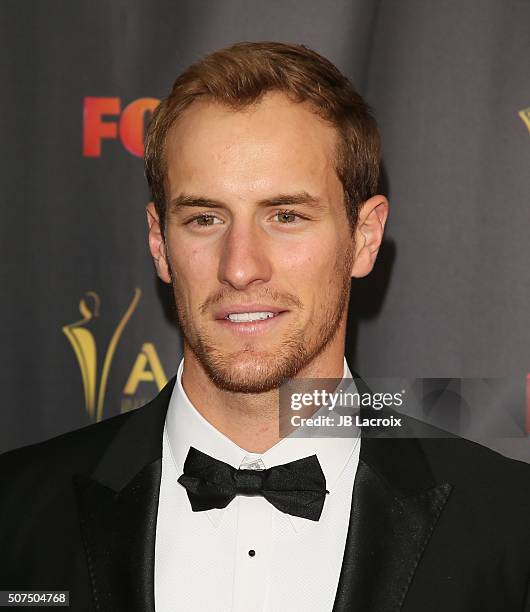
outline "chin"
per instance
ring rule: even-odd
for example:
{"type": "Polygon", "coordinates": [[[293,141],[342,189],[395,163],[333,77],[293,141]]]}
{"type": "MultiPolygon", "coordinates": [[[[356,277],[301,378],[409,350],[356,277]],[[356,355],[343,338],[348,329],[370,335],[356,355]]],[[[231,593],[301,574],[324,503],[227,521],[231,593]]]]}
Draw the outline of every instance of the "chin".
{"type": "Polygon", "coordinates": [[[233,352],[220,351],[209,347],[209,350],[194,351],[197,358],[214,384],[220,389],[228,392],[256,394],[271,391],[278,388],[287,379],[295,375],[297,370],[296,364],[297,360],[284,357],[280,359],[281,351],[270,351],[256,350],[248,348],[233,352]]]}
{"type": "Polygon", "coordinates": [[[285,378],[285,367],[272,354],[264,352],[257,352],[241,351],[227,355],[218,355],[215,359],[210,359],[208,364],[204,363],[213,382],[220,388],[224,390],[239,393],[262,393],[278,388],[285,378]]]}
{"type": "Polygon", "coordinates": [[[294,377],[315,356],[310,349],[311,343],[301,330],[287,338],[279,339],[264,350],[264,342],[246,342],[233,350],[217,342],[210,336],[202,334],[195,338],[196,342],[189,344],[198,361],[206,372],[213,383],[220,389],[229,392],[255,394],[268,392],[277,389],[289,379],[294,377]]]}

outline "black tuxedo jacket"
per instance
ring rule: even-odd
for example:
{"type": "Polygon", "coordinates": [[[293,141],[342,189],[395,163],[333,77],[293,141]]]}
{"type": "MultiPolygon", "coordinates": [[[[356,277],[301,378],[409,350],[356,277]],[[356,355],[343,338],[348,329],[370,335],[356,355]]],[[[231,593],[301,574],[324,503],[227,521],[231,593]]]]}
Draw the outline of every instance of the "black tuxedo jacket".
{"type": "MultiPolygon", "coordinates": [[[[355,479],[348,534],[333,612],[443,612],[518,612],[530,610],[530,467],[460,438],[391,438],[380,436],[362,438],[359,464],[355,479]]],[[[154,611],[154,560],[156,523],[161,472],[162,432],[174,378],[151,403],[142,408],[35,445],[0,455],[0,590],[70,590],[70,609],[77,611],[146,612],[154,611]]],[[[412,435],[418,435],[418,422],[406,421],[412,435]]]]}

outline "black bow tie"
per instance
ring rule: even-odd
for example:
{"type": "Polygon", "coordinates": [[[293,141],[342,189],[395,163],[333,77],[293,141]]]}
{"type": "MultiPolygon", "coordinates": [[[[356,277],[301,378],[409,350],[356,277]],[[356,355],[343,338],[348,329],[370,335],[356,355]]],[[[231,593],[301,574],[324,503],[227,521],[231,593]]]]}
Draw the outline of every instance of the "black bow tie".
{"type": "Polygon", "coordinates": [[[184,466],[184,473],[177,479],[186,489],[193,511],[198,512],[216,508],[225,508],[237,495],[262,496],[282,512],[316,521],[320,518],[326,495],[326,480],[316,454],[308,457],[264,470],[237,469],[194,448],[190,447],[184,466]]]}

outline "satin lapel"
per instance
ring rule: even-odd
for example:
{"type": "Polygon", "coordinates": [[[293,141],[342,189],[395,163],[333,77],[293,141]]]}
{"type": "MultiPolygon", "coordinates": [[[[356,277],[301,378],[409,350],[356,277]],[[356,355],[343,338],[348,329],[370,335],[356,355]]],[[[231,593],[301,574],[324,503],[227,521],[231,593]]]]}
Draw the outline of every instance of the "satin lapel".
{"type": "Polygon", "coordinates": [[[364,612],[387,612],[400,610],[422,554],[450,492],[452,485],[444,484],[403,499],[396,498],[383,482],[366,463],[361,461],[358,467],[349,528],[340,578],[333,612],[360,610],[364,612]]]}
{"type": "MultiPolygon", "coordinates": [[[[355,478],[349,526],[343,561],[333,612],[359,611],[368,612],[388,612],[401,610],[418,564],[453,486],[447,483],[437,484],[418,440],[413,437],[390,437],[387,430],[382,438],[372,430],[367,434],[363,431],[359,464],[355,478]]],[[[366,391],[366,384],[358,384],[360,391],[366,391]]]]}
{"type": "Polygon", "coordinates": [[[155,535],[161,467],[160,459],[142,469],[129,484],[117,493],[93,479],[78,477],[75,482],[80,510],[81,529],[87,557],[96,610],[108,612],[124,611],[139,612],[154,612],[154,557],[155,535]]]}
{"type": "Polygon", "coordinates": [[[155,539],[161,472],[162,438],[166,412],[174,383],[173,379],[151,403],[131,413],[126,419],[92,474],[76,474],[73,479],[79,510],[81,531],[86,553],[93,593],[94,608],[99,612],[154,612],[154,563],[155,539]]]}

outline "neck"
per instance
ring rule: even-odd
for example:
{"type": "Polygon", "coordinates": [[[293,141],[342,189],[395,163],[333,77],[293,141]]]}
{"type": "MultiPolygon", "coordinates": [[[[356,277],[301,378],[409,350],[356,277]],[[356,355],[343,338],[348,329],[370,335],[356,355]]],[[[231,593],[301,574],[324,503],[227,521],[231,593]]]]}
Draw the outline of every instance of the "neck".
{"type": "MultiPolygon", "coordinates": [[[[279,441],[279,389],[274,389],[268,392],[255,394],[235,393],[220,389],[213,383],[189,347],[185,343],[184,350],[184,366],[182,376],[182,385],[188,397],[198,412],[218,430],[246,451],[254,453],[264,453],[279,441]]],[[[335,339],[313,360],[297,373],[296,378],[342,378],[344,369],[344,335],[336,334],[335,339]]]]}

